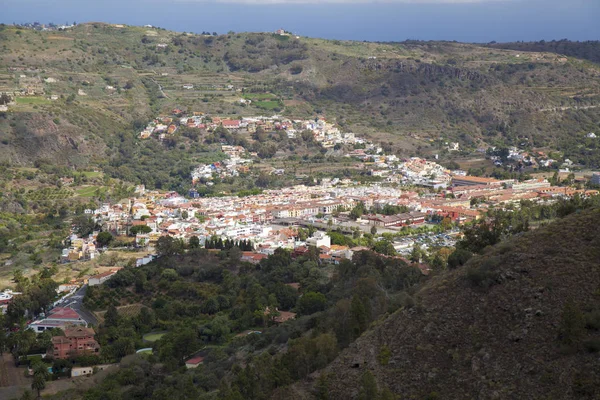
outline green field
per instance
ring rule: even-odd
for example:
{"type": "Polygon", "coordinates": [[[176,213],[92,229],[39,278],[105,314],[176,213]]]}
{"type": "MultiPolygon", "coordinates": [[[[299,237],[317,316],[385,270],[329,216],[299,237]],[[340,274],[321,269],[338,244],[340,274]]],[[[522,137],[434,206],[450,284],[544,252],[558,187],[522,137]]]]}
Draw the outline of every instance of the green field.
{"type": "Polygon", "coordinates": [[[102,176],[102,172],[96,171],[83,171],[82,174],[86,176],[88,178],[94,178],[102,176]]]}
{"type": "Polygon", "coordinates": [[[165,332],[152,332],[143,336],[143,340],[147,342],[153,342],[157,341],[163,336],[167,333],[165,332]]]}
{"type": "Polygon", "coordinates": [[[96,194],[96,192],[99,188],[101,192],[105,188],[101,186],[91,186],[87,187],[84,187],[76,191],[76,194],[82,197],[94,197],[96,194]]]}
{"type": "Polygon", "coordinates": [[[242,97],[246,99],[255,100],[270,100],[275,99],[278,97],[274,95],[269,93],[244,93],[242,97]]]}
{"type": "Polygon", "coordinates": [[[253,103],[256,107],[263,108],[263,109],[272,110],[278,108],[282,108],[282,104],[278,101],[258,101],[253,103]]]}
{"type": "Polygon", "coordinates": [[[42,97],[16,97],[16,104],[31,105],[49,104],[52,102],[42,97]]]}

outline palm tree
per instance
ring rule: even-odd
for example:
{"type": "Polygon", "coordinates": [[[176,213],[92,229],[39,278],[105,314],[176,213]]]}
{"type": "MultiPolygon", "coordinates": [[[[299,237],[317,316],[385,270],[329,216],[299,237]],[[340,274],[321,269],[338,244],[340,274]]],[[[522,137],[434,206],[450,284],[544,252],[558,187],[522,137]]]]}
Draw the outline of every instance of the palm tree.
{"type": "Polygon", "coordinates": [[[37,391],[37,399],[41,398],[41,391],[46,387],[45,383],[49,376],[49,373],[46,365],[42,362],[38,362],[33,365],[33,381],[31,385],[32,389],[37,391]]]}

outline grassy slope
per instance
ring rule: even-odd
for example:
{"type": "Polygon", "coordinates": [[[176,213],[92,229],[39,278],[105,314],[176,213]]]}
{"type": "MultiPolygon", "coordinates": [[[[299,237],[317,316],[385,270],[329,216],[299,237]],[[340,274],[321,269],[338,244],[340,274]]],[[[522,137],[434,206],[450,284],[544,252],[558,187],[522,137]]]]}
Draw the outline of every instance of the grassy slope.
{"type": "MultiPolygon", "coordinates": [[[[600,362],[596,354],[589,353],[580,346],[586,341],[600,339],[597,331],[586,329],[578,340],[579,346],[566,346],[559,341],[559,332],[563,311],[569,299],[583,314],[600,308],[600,273],[598,261],[600,257],[600,209],[578,214],[506,242],[471,260],[464,268],[434,278],[416,296],[417,307],[399,311],[367,333],[342,353],[323,373],[327,372],[331,398],[356,398],[361,375],[367,370],[375,375],[380,388],[386,387],[405,398],[434,398],[455,399],[478,398],[484,399],[499,398],[529,399],[540,398],[575,399],[598,398],[600,362]],[[483,265],[494,266],[495,284],[486,290],[469,284],[468,272],[476,270],[483,265]],[[378,355],[386,345],[392,351],[387,365],[378,362],[378,355]]],[[[296,387],[296,398],[302,398],[307,388],[296,387]]]]}
{"type": "Polygon", "coordinates": [[[294,117],[313,117],[318,113],[334,119],[349,129],[365,132],[380,140],[393,140],[398,151],[412,153],[419,147],[423,153],[441,151],[430,140],[460,140],[463,145],[473,147],[506,141],[515,144],[527,138],[534,146],[543,147],[597,128],[599,108],[573,109],[579,106],[595,106],[600,98],[599,70],[597,66],[574,59],[563,60],[555,54],[492,49],[469,44],[428,42],[390,44],[335,41],[246,33],[213,37],[134,27],[118,28],[105,24],[96,23],[77,26],[73,31],[48,33],[6,28],[0,34],[4,47],[0,55],[0,91],[25,87],[36,87],[63,97],[53,102],[40,99],[19,100],[12,113],[0,120],[0,159],[24,164],[39,158],[79,165],[98,164],[113,153],[107,146],[120,133],[133,134],[132,124],[144,122],[157,113],[180,107],[212,113],[239,115],[261,114],[277,104],[257,101],[246,108],[239,103],[241,93],[228,89],[228,85],[261,93],[271,92],[286,104],[284,114],[294,117]],[[133,86],[127,90],[109,91],[107,85],[122,89],[128,83],[133,86]],[[259,64],[257,72],[247,73],[245,68],[259,64]],[[7,71],[7,67],[24,67],[26,71],[7,71]],[[183,90],[182,84],[194,84],[194,90],[183,90]],[[545,111],[556,107],[567,107],[561,112],[545,111]],[[167,97],[159,98],[159,83],[167,97]],[[75,102],[66,103],[68,95],[75,95],[75,102]],[[44,82],[47,77],[57,79],[53,84],[44,82]],[[167,44],[166,50],[156,46],[161,43],[167,44]],[[61,122],[59,127],[53,122],[57,117],[61,122]],[[77,95],[82,89],[87,95],[77,95]]]}

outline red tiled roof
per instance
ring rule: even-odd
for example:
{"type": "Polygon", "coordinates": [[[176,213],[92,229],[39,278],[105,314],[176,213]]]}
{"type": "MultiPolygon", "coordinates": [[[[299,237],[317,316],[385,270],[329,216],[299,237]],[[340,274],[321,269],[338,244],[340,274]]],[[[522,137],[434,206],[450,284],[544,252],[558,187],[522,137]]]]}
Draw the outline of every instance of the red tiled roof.
{"type": "Polygon", "coordinates": [[[48,318],[55,319],[79,319],[80,317],[78,313],[74,310],[72,308],[66,307],[56,307],[51,311],[49,316],[48,317],[48,318]]]}
{"type": "Polygon", "coordinates": [[[186,364],[190,364],[194,365],[202,363],[204,359],[205,358],[201,356],[197,356],[197,357],[192,358],[186,361],[186,364]]]}
{"type": "Polygon", "coordinates": [[[69,338],[76,337],[85,337],[89,336],[93,337],[95,335],[95,331],[91,328],[87,328],[78,326],[79,327],[71,327],[65,328],[65,337],[69,338]]]}

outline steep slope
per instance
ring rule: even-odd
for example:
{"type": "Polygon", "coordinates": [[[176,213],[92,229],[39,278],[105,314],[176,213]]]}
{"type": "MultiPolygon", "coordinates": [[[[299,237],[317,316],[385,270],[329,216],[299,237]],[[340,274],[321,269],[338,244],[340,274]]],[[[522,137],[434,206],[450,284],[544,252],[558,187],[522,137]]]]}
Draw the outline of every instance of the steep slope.
{"type": "Polygon", "coordinates": [[[397,312],[352,345],[321,373],[325,375],[330,398],[357,399],[361,387],[361,379],[369,372],[375,376],[380,390],[387,388],[404,398],[475,399],[583,399],[600,397],[600,360],[596,352],[600,349],[599,321],[600,297],[600,209],[581,213],[513,239],[472,260],[462,269],[435,278],[418,293],[417,306],[397,312]]]}

